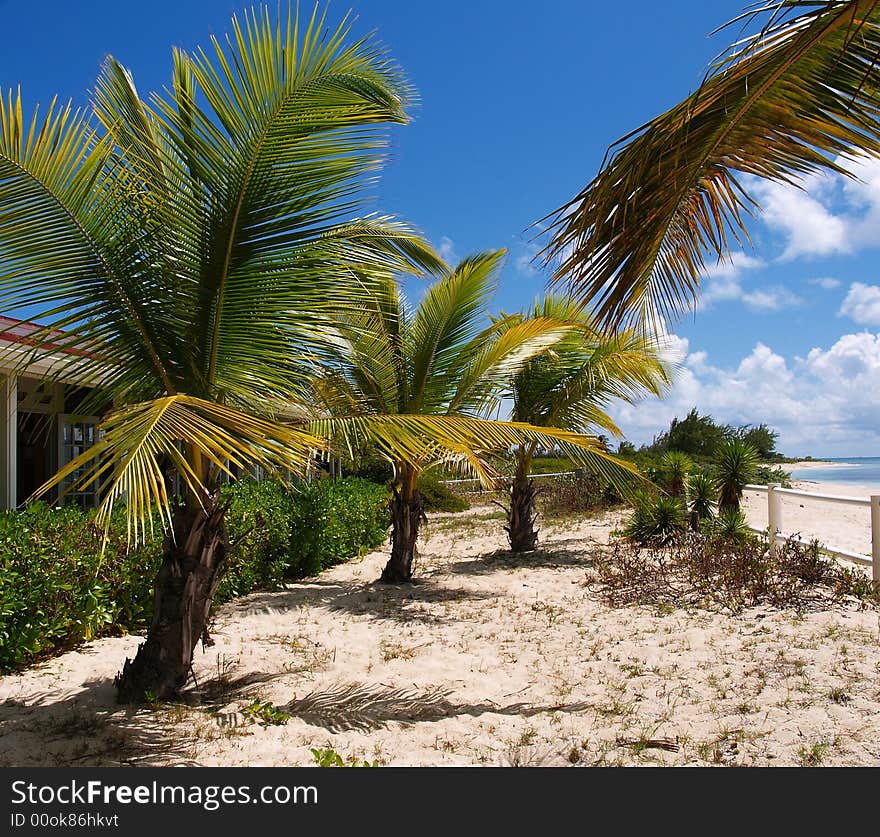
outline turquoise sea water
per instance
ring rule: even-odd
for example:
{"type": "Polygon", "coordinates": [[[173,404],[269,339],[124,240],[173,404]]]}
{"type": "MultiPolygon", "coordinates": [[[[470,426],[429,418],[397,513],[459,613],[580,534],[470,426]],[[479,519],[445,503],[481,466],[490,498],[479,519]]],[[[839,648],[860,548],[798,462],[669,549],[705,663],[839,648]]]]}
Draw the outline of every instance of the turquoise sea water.
{"type": "Polygon", "coordinates": [[[837,483],[848,483],[856,485],[880,485],[880,457],[854,457],[828,460],[831,462],[840,463],[847,467],[838,467],[830,466],[821,468],[799,469],[794,469],[790,471],[792,479],[803,480],[808,480],[820,483],[826,482],[837,483]]]}

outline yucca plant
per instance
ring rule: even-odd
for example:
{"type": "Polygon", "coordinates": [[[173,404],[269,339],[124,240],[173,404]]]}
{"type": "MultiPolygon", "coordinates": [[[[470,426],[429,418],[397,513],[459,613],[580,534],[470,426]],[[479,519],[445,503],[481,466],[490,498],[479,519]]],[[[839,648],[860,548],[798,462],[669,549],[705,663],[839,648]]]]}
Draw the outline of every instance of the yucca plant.
{"type": "Polygon", "coordinates": [[[556,264],[555,281],[568,283],[582,301],[592,305],[601,324],[615,325],[637,318],[643,321],[675,316],[693,306],[707,260],[728,258],[732,240],[741,244],[749,239],[743,217],[759,207],[743,185],[740,175],[751,175],[787,184],[816,171],[846,172],[844,156],[880,156],[880,109],[876,95],[880,84],[880,8],[879,0],[772,0],[742,14],[733,23],[744,28],[755,23],[756,33],[739,40],[714,64],[699,88],[679,104],[619,140],[609,149],[603,169],[578,195],[551,216],[551,242],[545,255],[556,264]]]}
{"type": "Polygon", "coordinates": [[[690,514],[690,525],[692,530],[699,531],[702,521],[710,520],[714,517],[718,494],[718,488],[715,479],[709,474],[703,471],[698,471],[689,475],[686,485],[686,491],[687,503],[690,514]]]}
{"type": "Polygon", "coordinates": [[[743,542],[752,535],[745,517],[740,509],[731,506],[721,509],[718,514],[708,525],[710,532],[716,536],[728,540],[739,542],[743,542]]]}
{"type": "MultiPolygon", "coordinates": [[[[605,409],[616,400],[631,402],[645,395],[659,396],[670,381],[670,370],[657,341],[633,332],[605,333],[597,330],[591,317],[568,298],[551,294],[538,301],[529,313],[531,320],[551,319],[571,323],[573,327],[569,333],[547,350],[531,360],[513,377],[508,395],[513,400],[512,419],[540,426],[553,426],[579,432],[608,431],[618,436],[622,434],[605,409]]],[[[514,451],[514,471],[507,510],[507,532],[512,552],[533,550],[537,544],[535,501],[537,490],[529,475],[537,444],[517,445],[514,451]]],[[[611,482],[625,494],[631,492],[634,479],[621,483],[618,469],[609,470],[606,458],[596,458],[594,465],[600,477],[611,482]]]]}
{"type": "Polygon", "coordinates": [[[108,404],[101,440],[59,472],[43,490],[67,481],[81,488],[100,480],[99,522],[106,522],[117,502],[125,503],[132,542],[142,540],[151,527],[151,508],[159,507],[170,536],[155,584],[155,609],[146,640],[116,679],[121,702],[177,696],[189,677],[195,643],[207,638],[206,625],[215,591],[227,564],[229,546],[218,486],[220,475],[257,464],[271,471],[302,471],[327,442],[311,428],[289,420],[305,397],[315,358],[326,350],[325,324],[342,310],[358,306],[373,271],[439,269],[440,260],[412,229],[387,217],[360,216],[369,177],[381,166],[388,125],[405,122],[410,90],[399,69],[371,39],[352,39],[348,22],[334,26],[317,10],[310,16],[259,9],[232,20],[232,35],[192,54],[175,50],[170,87],[143,101],[129,72],[113,58],[106,59],[87,113],[55,105],[26,117],[19,96],[0,97],[0,311],[27,308],[50,327],[28,338],[35,356],[71,348],[57,375],[74,374],[101,386],[93,404],[108,404]],[[169,466],[179,475],[185,490],[184,503],[175,506],[164,477],[169,466]]]}
{"type": "Polygon", "coordinates": [[[718,505],[719,512],[728,509],[738,510],[744,487],[756,478],[759,460],[757,449],[738,437],[723,441],[717,448],[713,460],[713,470],[719,493],[718,505]]]}
{"type": "Polygon", "coordinates": [[[679,498],[662,495],[646,494],[637,499],[630,518],[622,531],[625,537],[641,545],[666,546],[687,529],[687,515],[684,502],[679,498]]]}
{"type": "Polygon", "coordinates": [[[403,294],[400,281],[390,273],[375,282],[370,300],[329,328],[335,350],[314,384],[316,406],[329,417],[311,427],[353,452],[369,441],[394,465],[391,508],[391,554],[380,579],[387,583],[407,582],[412,578],[420,527],[424,517],[424,499],[418,489],[418,474],[437,464],[451,465],[478,476],[486,486],[495,486],[497,475],[490,464],[491,456],[505,456],[512,447],[557,447],[582,464],[591,463],[620,478],[633,470],[602,451],[595,437],[553,427],[539,427],[524,421],[505,422],[482,419],[494,407],[505,384],[533,357],[557,343],[571,330],[572,324],[550,316],[489,318],[487,307],[495,289],[504,251],[476,254],[443,273],[425,292],[420,304],[412,306],[403,294]]]}
{"type": "Polygon", "coordinates": [[[693,461],[685,453],[678,451],[668,451],[661,457],[660,466],[663,477],[663,489],[671,496],[681,498],[685,496],[685,490],[688,478],[694,467],[693,461]]]}

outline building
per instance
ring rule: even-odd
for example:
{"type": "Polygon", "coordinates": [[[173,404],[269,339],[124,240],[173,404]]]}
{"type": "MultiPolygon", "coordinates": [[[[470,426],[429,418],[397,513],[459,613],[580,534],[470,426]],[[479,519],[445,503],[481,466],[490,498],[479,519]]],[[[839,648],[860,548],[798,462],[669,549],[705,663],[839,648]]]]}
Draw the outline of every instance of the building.
{"type": "MultiPolygon", "coordinates": [[[[54,353],[41,352],[38,358],[29,357],[28,335],[41,328],[35,324],[0,316],[0,507],[8,509],[22,505],[33,492],[62,467],[94,443],[97,437],[98,416],[81,414],[80,406],[88,389],[81,385],[85,377],[85,363],[90,360],[84,353],[59,345],[54,353]],[[71,356],[82,356],[83,363],[71,362],[71,356]],[[64,365],[65,375],[58,376],[59,363],[64,365]]],[[[96,492],[92,486],[88,491],[72,492],[66,496],[86,507],[96,505],[96,492]]]]}

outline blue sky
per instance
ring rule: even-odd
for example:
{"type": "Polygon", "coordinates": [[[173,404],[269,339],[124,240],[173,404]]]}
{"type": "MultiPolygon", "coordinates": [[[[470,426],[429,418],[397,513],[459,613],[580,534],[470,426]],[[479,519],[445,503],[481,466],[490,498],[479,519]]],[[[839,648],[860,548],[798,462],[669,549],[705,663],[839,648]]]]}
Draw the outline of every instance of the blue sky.
{"type": "MultiPolygon", "coordinates": [[[[421,94],[411,122],[393,133],[391,158],[376,195],[377,208],[409,219],[450,257],[502,246],[510,250],[495,306],[511,311],[531,302],[544,287],[545,273],[533,263],[530,226],[576,193],[597,172],[608,144],[687,95],[698,83],[709,61],[737,35],[734,29],[709,38],[707,33],[742,10],[745,2],[674,0],[664,4],[636,0],[623,6],[567,0],[541,4],[479,0],[428,3],[397,0],[331,0],[329,16],[335,20],[351,8],[357,14],[357,31],[375,30],[421,94]]],[[[816,177],[801,191],[756,182],[755,194],[766,211],[751,227],[753,248],[708,273],[698,310],[669,326],[669,347],[682,366],[676,384],[665,400],[614,410],[627,437],[639,444],[694,407],[734,424],[766,422],[780,432],[779,448],[793,455],[880,455],[880,272],[876,267],[880,235],[880,161],[860,165],[861,183],[816,177]]],[[[104,56],[110,53],[131,69],[142,95],[167,83],[172,45],[191,48],[226,30],[229,18],[246,4],[200,0],[23,4],[0,0],[0,13],[8,36],[0,57],[0,87],[20,85],[27,102],[46,101],[54,93],[84,104],[104,56]]]]}

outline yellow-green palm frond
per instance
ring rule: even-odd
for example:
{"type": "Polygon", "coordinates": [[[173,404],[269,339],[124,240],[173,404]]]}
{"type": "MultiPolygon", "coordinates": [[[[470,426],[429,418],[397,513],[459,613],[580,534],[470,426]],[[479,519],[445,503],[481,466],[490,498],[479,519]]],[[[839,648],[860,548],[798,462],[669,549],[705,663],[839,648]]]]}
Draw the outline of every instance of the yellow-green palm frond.
{"type": "Polygon", "coordinates": [[[764,21],[758,33],[738,42],[714,66],[695,94],[611,146],[608,162],[584,190],[550,217],[552,241],[545,254],[555,265],[554,281],[568,284],[582,305],[592,307],[603,327],[639,320],[656,324],[660,317],[671,318],[693,306],[707,259],[728,258],[732,241],[745,242],[749,238],[743,217],[758,207],[737,178],[737,172],[792,184],[805,174],[823,170],[847,173],[839,155],[880,155],[880,3],[876,0],[831,0],[827,2],[776,0],[737,20],[764,21]]]}
{"type": "Polygon", "coordinates": [[[35,497],[67,481],[67,490],[77,490],[98,484],[102,495],[97,520],[106,524],[116,502],[123,501],[126,507],[130,539],[137,543],[152,529],[151,509],[157,506],[170,526],[171,502],[166,491],[162,460],[177,471],[192,495],[204,499],[208,492],[203,473],[197,472],[187,448],[215,468],[231,475],[231,465],[243,469],[256,464],[272,471],[287,469],[302,473],[308,469],[313,456],[325,448],[324,440],[300,428],[264,419],[215,403],[184,395],[173,395],[112,412],[100,425],[101,437],[94,445],[63,468],[36,492],[35,497]]]}
{"type": "Polygon", "coordinates": [[[447,414],[459,411],[485,415],[508,383],[529,361],[557,344],[576,327],[571,323],[548,317],[523,318],[515,316],[496,320],[461,353],[470,360],[456,376],[450,376],[450,393],[447,397],[447,414]]]}
{"type": "Polygon", "coordinates": [[[626,494],[631,494],[634,485],[645,480],[634,466],[605,452],[596,437],[551,427],[537,427],[526,423],[495,421],[463,416],[403,415],[369,415],[321,419],[306,424],[307,431],[317,436],[328,438],[335,447],[354,452],[371,445],[392,462],[408,464],[418,470],[437,463],[456,464],[475,476],[487,487],[496,487],[498,476],[491,464],[491,458],[508,454],[512,448],[521,445],[536,445],[548,449],[557,449],[576,464],[591,469],[626,494]]]}
{"type": "Polygon", "coordinates": [[[437,413],[449,399],[449,381],[462,371],[462,364],[470,359],[463,356],[463,350],[483,331],[487,304],[494,291],[506,250],[481,253],[464,259],[448,274],[428,288],[413,317],[409,332],[408,354],[410,385],[409,399],[401,407],[401,411],[437,413]]]}
{"type": "Polygon", "coordinates": [[[630,402],[648,395],[660,396],[671,381],[672,367],[663,357],[662,346],[655,338],[640,330],[603,333],[596,329],[594,318],[569,298],[555,294],[549,294],[536,302],[528,321],[555,317],[570,327],[567,333],[547,351],[531,360],[512,378],[510,391],[515,419],[542,426],[554,426],[580,432],[602,429],[621,436],[620,430],[605,410],[615,399],[630,402]]]}

